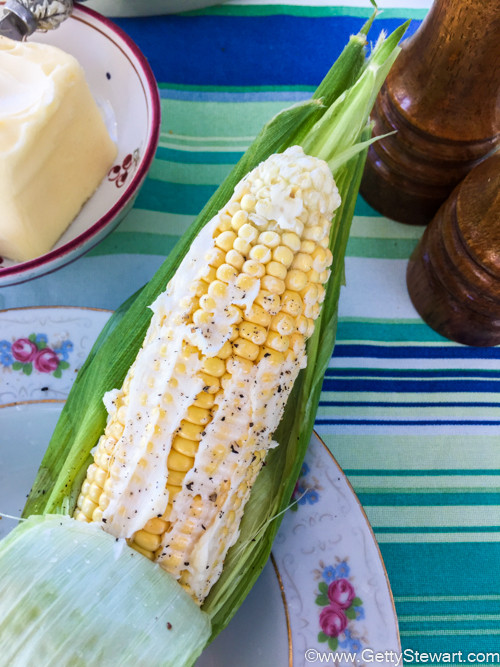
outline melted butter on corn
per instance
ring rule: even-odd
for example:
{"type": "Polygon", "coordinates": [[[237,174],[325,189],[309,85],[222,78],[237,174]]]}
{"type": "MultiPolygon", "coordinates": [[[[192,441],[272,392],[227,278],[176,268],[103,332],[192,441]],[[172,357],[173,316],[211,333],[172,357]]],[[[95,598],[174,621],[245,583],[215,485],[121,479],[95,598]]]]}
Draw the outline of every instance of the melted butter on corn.
{"type": "Polygon", "coordinates": [[[118,538],[127,538],[129,544],[172,574],[201,604],[221,573],[226,553],[238,538],[240,522],[250,490],[270,448],[276,445],[272,440],[297,374],[306,364],[305,340],[313,333],[332,259],[328,246],[331,219],[341,200],[326,162],[305,155],[300,147],[293,147],[262,162],[238,184],[230,201],[200,232],[168,286],[152,305],[153,315],[145,341],[120,390],[111,391],[104,399],[108,414],[107,428],[99,441],[78,501],[75,517],[84,521],[95,521],[118,538]]]}

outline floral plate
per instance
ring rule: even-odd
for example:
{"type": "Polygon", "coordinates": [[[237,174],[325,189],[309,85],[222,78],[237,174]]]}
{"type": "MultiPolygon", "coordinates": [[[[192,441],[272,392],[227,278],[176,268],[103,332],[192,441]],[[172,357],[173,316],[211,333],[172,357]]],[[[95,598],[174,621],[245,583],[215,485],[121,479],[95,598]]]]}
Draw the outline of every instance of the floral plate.
{"type": "MultiPolygon", "coordinates": [[[[256,585],[227,629],[204,653],[198,667],[248,666],[271,667],[328,663],[339,665],[395,664],[401,650],[394,607],[385,569],[372,531],[358,500],[340,468],[322,441],[314,434],[291,501],[292,505],[283,520],[273,548],[273,555],[256,585]]],[[[0,511],[7,515],[19,516],[25,497],[77,371],[87,356],[95,339],[110,316],[109,311],[56,307],[0,311],[0,511]]],[[[5,517],[0,523],[0,538],[15,524],[5,517]]]]}

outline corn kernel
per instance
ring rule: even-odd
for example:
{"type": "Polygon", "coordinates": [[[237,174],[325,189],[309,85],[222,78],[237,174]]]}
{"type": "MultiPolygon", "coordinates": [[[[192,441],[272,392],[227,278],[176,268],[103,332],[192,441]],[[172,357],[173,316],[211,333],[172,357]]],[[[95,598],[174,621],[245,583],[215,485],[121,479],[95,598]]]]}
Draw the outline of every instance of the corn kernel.
{"type": "Polygon", "coordinates": [[[246,321],[257,324],[263,327],[267,328],[271,321],[271,316],[260,306],[255,303],[245,311],[245,315],[244,317],[246,321]]]}
{"type": "Polygon", "coordinates": [[[210,323],[213,318],[213,313],[210,313],[201,309],[197,309],[193,314],[193,321],[195,325],[200,326],[206,325],[210,323]]]}
{"type": "Polygon", "coordinates": [[[331,271],[328,269],[325,270],[320,273],[320,278],[319,282],[324,285],[325,284],[326,284],[331,274],[331,271]]]}
{"type": "Polygon", "coordinates": [[[226,297],[228,288],[226,283],[219,280],[214,280],[210,285],[208,289],[208,294],[215,299],[221,299],[226,297]]]}
{"type": "Polygon", "coordinates": [[[267,246],[259,244],[252,247],[249,254],[251,259],[253,259],[264,264],[270,261],[272,256],[271,250],[267,246]]]}
{"type": "Polygon", "coordinates": [[[257,278],[261,278],[265,273],[265,269],[264,265],[260,262],[252,259],[246,261],[243,265],[242,269],[247,275],[253,276],[257,278]]]}
{"type": "MultiPolygon", "coordinates": [[[[269,347],[263,346],[259,354],[258,360],[265,359],[270,363],[276,367],[278,367],[282,365],[284,361],[284,357],[283,353],[275,350],[269,347]]],[[[274,376],[269,379],[272,381],[274,376]]]]}
{"type": "Polygon", "coordinates": [[[205,425],[210,422],[211,415],[209,410],[192,405],[188,407],[186,419],[192,423],[200,425],[205,425]]]}
{"type": "Polygon", "coordinates": [[[285,290],[286,284],[283,280],[270,275],[265,275],[261,280],[261,285],[263,289],[277,295],[281,295],[285,290]]]}
{"type": "Polygon", "coordinates": [[[304,315],[301,315],[297,318],[296,323],[298,332],[303,335],[306,335],[307,333],[308,326],[307,319],[304,315]]]}
{"type": "Polygon", "coordinates": [[[264,327],[248,322],[242,322],[239,328],[239,333],[241,337],[247,340],[251,341],[257,345],[261,345],[265,342],[267,335],[267,331],[264,327]]]}
{"type": "Polygon", "coordinates": [[[241,273],[236,280],[236,286],[243,291],[246,292],[253,290],[258,284],[258,279],[253,276],[249,275],[245,273],[241,273]]]}
{"type": "Polygon", "coordinates": [[[247,241],[239,237],[235,240],[233,248],[236,250],[240,253],[245,257],[247,257],[249,253],[251,248],[251,244],[247,241]]]}
{"type": "Polygon", "coordinates": [[[315,283],[310,283],[303,291],[302,289],[301,295],[305,304],[310,305],[317,302],[318,295],[318,291],[317,287],[315,283]]]}
{"type": "Polygon", "coordinates": [[[242,197],[241,202],[241,208],[245,211],[250,212],[254,210],[255,208],[256,201],[255,197],[251,194],[246,194],[242,197]]]}
{"type": "Polygon", "coordinates": [[[148,520],[144,528],[144,530],[152,534],[157,535],[162,535],[166,530],[167,526],[166,522],[162,519],[157,517],[153,517],[152,519],[148,520]]]}
{"type": "Polygon", "coordinates": [[[93,502],[97,505],[99,502],[100,495],[101,495],[103,491],[101,487],[99,486],[94,482],[90,485],[90,486],[88,490],[87,497],[93,502]]]}
{"type": "Polygon", "coordinates": [[[327,256],[326,250],[320,246],[317,246],[311,254],[313,261],[313,268],[320,273],[326,268],[327,256]]]}
{"type": "Polygon", "coordinates": [[[289,340],[287,336],[283,336],[273,331],[269,331],[266,342],[266,346],[272,349],[280,352],[284,352],[288,349],[289,345],[289,340]]]}
{"type": "Polygon", "coordinates": [[[287,274],[287,270],[285,266],[281,263],[273,260],[269,262],[266,266],[266,273],[274,277],[284,280],[287,274]]]}
{"type": "Polygon", "coordinates": [[[269,291],[265,290],[261,290],[255,301],[255,303],[263,308],[267,312],[272,315],[279,313],[281,303],[280,296],[269,291]]]}
{"type": "Polygon", "coordinates": [[[228,341],[227,340],[217,353],[217,357],[224,360],[228,358],[232,353],[232,347],[230,342],[228,341]]]}
{"type": "Polygon", "coordinates": [[[283,312],[281,312],[272,318],[271,329],[284,336],[288,336],[295,332],[296,328],[294,318],[283,312]]]}
{"type": "Polygon", "coordinates": [[[234,267],[229,264],[225,263],[220,266],[217,270],[216,275],[217,279],[227,283],[234,281],[238,274],[238,271],[234,267]]]}
{"type": "Polygon", "coordinates": [[[212,408],[214,404],[215,398],[213,394],[206,392],[202,391],[197,395],[195,401],[194,399],[193,405],[201,408],[208,409],[212,408]]]}
{"type": "Polygon", "coordinates": [[[91,521],[97,523],[102,521],[103,514],[103,510],[99,507],[97,507],[93,512],[91,521]]]}
{"type": "Polygon", "coordinates": [[[305,239],[315,241],[316,243],[320,241],[325,235],[326,231],[324,225],[315,225],[311,227],[306,227],[303,234],[305,239]]]}
{"type": "Polygon", "coordinates": [[[145,530],[139,530],[134,534],[133,539],[134,543],[140,547],[150,552],[155,551],[159,547],[161,543],[161,539],[159,535],[148,532],[145,530]]]}
{"type": "Polygon", "coordinates": [[[231,220],[231,226],[234,231],[238,232],[241,227],[248,221],[248,215],[247,211],[240,209],[233,216],[231,220]]]}
{"type": "MultiPolygon", "coordinates": [[[[202,437],[190,437],[188,438],[186,433],[180,430],[178,435],[173,438],[172,445],[172,449],[187,457],[193,458],[198,450],[198,442],[202,437]]],[[[188,424],[190,422],[184,422],[188,424]]]]}
{"type": "Polygon", "coordinates": [[[293,269],[288,272],[285,282],[286,288],[290,290],[299,292],[303,290],[307,283],[307,275],[302,271],[295,269],[293,269]]]}
{"type": "Polygon", "coordinates": [[[273,250],[272,256],[274,260],[281,263],[285,268],[289,268],[292,263],[294,258],[294,254],[291,249],[284,245],[280,245],[273,250]]]}
{"type": "Polygon", "coordinates": [[[307,330],[306,334],[307,338],[311,337],[313,335],[315,327],[314,320],[312,319],[308,319],[307,326],[307,330]]]}
{"type": "Polygon", "coordinates": [[[202,367],[202,371],[214,377],[221,377],[224,373],[225,369],[225,365],[223,360],[217,357],[207,357],[203,360],[202,367]]]}
{"type": "Polygon", "coordinates": [[[167,465],[169,469],[184,472],[190,470],[193,464],[193,457],[185,455],[173,449],[171,449],[167,459],[167,465]]]}
{"type": "Polygon", "coordinates": [[[290,337],[290,345],[289,349],[293,350],[296,356],[303,349],[305,344],[305,340],[303,335],[295,331],[290,337]]]}
{"type": "MultiPolygon", "coordinates": [[[[200,278],[202,279],[200,283],[203,281],[209,284],[216,278],[216,273],[217,269],[213,266],[207,265],[201,273],[200,278]]],[[[194,283],[192,288],[195,293],[199,292],[198,291],[198,283],[194,283]]]]}
{"type": "Polygon", "coordinates": [[[129,541],[129,546],[142,555],[146,557],[151,560],[154,560],[154,554],[150,551],[140,546],[133,541],[129,541]]]}
{"type": "Polygon", "coordinates": [[[303,305],[302,300],[300,296],[297,292],[286,290],[282,296],[282,304],[281,311],[294,317],[300,316],[303,310],[303,305]]]}
{"type": "Polygon", "coordinates": [[[313,269],[311,269],[307,274],[307,278],[309,282],[317,283],[321,282],[319,273],[313,269]]]}
{"type": "Polygon", "coordinates": [[[301,243],[300,252],[303,253],[308,254],[312,254],[316,247],[317,247],[315,243],[313,241],[304,239],[301,243]]]}
{"type": "Polygon", "coordinates": [[[258,242],[270,248],[276,248],[280,243],[280,238],[279,234],[273,231],[263,231],[258,238],[258,242]]]}
{"type": "Polygon", "coordinates": [[[242,375],[247,375],[253,371],[254,366],[253,361],[237,356],[231,356],[226,361],[226,367],[228,372],[230,376],[235,375],[239,376],[242,375]]]}
{"type": "Polygon", "coordinates": [[[96,466],[96,468],[94,476],[94,483],[98,485],[101,489],[103,488],[108,475],[106,471],[96,466]]]}
{"type": "Polygon", "coordinates": [[[215,246],[214,246],[206,253],[204,257],[206,262],[214,268],[218,268],[225,260],[225,252],[221,249],[215,246]]]}
{"type": "Polygon", "coordinates": [[[232,377],[230,373],[226,373],[222,376],[221,381],[221,385],[224,390],[226,389],[229,383],[232,379],[232,377]]]}
{"type": "Polygon", "coordinates": [[[240,271],[245,261],[244,257],[236,250],[233,248],[227,253],[226,258],[226,262],[240,271]]]}
{"type": "Polygon", "coordinates": [[[249,243],[253,243],[256,239],[258,235],[258,232],[252,224],[247,222],[239,229],[238,233],[238,237],[249,243]]]}
{"type": "Polygon", "coordinates": [[[281,241],[283,245],[288,247],[291,251],[295,253],[299,251],[301,246],[301,240],[299,236],[293,232],[284,232],[281,237],[281,241]]]}
{"type": "Polygon", "coordinates": [[[313,261],[310,255],[300,252],[295,257],[292,264],[292,269],[297,269],[306,273],[312,268],[313,261]]]}
{"type": "Polygon", "coordinates": [[[89,490],[91,485],[91,481],[87,478],[88,479],[85,479],[81,487],[79,499],[81,498],[82,503],[84,499],[84,498],[88,496],[89,490]]]}
{"type": "Polygon", "coordinates": [[[214,313],[216,306],[216,301],[212,297],[207,294],[200,296],[199,304],[202,309],[207,312],[214,313]]]}
{"type": "Polygon", "coordinates": [[[123,435],[124,426],[116,421],[114,421],[107,425],[105,430],[105,434],[117,440],[123,435]]]}
{"type": "Polygon", "coordinates": [[[181,471],[169,470],[167,480],[169,485],[177,486],[181,487],[184,481],[186,475],[186,471],[181,471]]]}
{"type": "Polygon", "coordinates": [[[169,502],[173,502],[178,494],[181,490],[181,487],[176,485],[172,485],[167,482],[166,487],[167,490],[169,494],[169,502]]]}
{"type": "Polygon", "coordinates": [[[213,394],[217,392],[220,387],[220,383],[219,379],[213,376],[203,372],[199,372],[198,375],[202,380],[204,384],[203,391],[213,394]]]}
{"type": "Polygon", "coordinates": [[[259,353],[259,346],[251,342],[251,341],[239,338],[233,343],[233,349],[236,355],[248,360],[253,361],[256,359],[259,353]]]}
{"type": "Polygon", "coordinates": [[[218,215],[218,219],[217,230],[221,232],[224,231],[231,229],[231,217],[228,213],[222,212],[218,215]]]}
{"type": "Polygon", "coordinates": [[[80,507],[81,512],[90,520],[91,520],[93,513],[97,506],[90,498],[87,497],[82,500],[80,507]]]}

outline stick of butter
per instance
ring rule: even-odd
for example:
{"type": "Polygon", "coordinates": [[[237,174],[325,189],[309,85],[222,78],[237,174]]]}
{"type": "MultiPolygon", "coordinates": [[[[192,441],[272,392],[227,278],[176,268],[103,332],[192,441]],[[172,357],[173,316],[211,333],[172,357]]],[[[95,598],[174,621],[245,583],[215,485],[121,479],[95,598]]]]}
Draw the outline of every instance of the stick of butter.
{"type": "Polygon", "coordinates": [[[25,261],[39,256],[49,251],[103,179],[116,156],[117,149],[110,137],[100,112],[87,85],[83,70],[74,57],[53,46],[32,42],[18,42],[0,36],[0,255],[16,261],[25,261]]]}

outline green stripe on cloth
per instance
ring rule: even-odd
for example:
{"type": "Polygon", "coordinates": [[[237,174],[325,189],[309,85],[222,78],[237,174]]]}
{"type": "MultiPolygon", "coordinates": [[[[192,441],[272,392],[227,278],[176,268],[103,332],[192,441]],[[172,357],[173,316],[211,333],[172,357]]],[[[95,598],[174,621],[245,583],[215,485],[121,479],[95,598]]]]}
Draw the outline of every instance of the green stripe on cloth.
{"type": "Polygon", "coordinates": [[[403,468],[406,474],[411,474],[412,468],[418,475],[427,470],[427,474],[445,474],[449,471],[482,471],[488,471],[488,474],[496,474],[500,467],[500,448],[498,444],[498,432],[493,435],[486,435],[478,433],[472,438],[465,434],[459,436],[446,434],[425,436],[407,434],[403,437],[389,433],[325,433],[327,427],[316,425],[316,430],[332,452],[342,468],[359,474],[365,469],[370,475],[374,469],[392,471],[398,475],[403,468]]]}
{"type": "Polygon", "coordinates": [[[443,343],[445,339],[420,320],[407,320],[385,319],[381,320],[341,318],[338,325],[337,336],[337,341],[376,341],[393,343],[398,341],[415,343],[419,342],[426,343],[430,342],[443,343]]]}
{"type": "Polygon", "coordinates": [[[117,232],[107,237],[98,245],[93,248],[87,255],[95,257],[104,255],[125,254],[154,255],[158,255],[167,256],[173,248],[178,239],[177,236],[143,233],[127,233],[117,232]]]}
{"type": "MultiPolygon", "coordinates": [[[[369,18],[373,12],[372,7],[315,6],[293,5],[284,3],[273,5],[259,5],[255,4],[241,5],[222,5],[183,13],[187,16],[207,15],[230,16],[266,16],[278,14],[285,14],[295,16],[317,17],[340,16],[347,16],[365,18],[369,18]]],[[[384,18],[400,18],[404,19],[411,18],[422,20],[427,13],[428,9],[406,8],[385,8],[383,12],[384,18]]]]}
{"type": "Polygon", "coordinates": [[[469,506],[473,503],[477,505],[485,506],[490,505],[499,507],[500,501],[500,486],[486,491],[479,492],[475,489],[468,489],[444,490],[438,489],[422,491],[421,489],[414,489],[395,492],[388,489],[376,489],[371,491],[356,489],[359,500],[366,507],[380,506],[397,508],[405,506],[410,507],[423,506],[421,507],[440,506],[443,502],[448,506],[469,506]]]}

